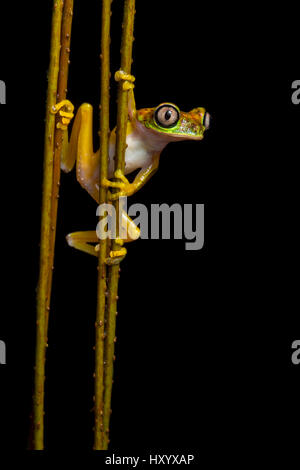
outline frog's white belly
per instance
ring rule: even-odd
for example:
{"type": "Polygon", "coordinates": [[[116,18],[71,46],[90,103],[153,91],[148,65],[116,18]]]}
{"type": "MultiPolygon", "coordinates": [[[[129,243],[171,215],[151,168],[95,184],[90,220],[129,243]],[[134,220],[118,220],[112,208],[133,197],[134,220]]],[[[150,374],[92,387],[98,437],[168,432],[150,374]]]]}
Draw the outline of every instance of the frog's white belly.
{"type": "MultiPolygon", "coordinates": [[[[147,147],[145,141],[140,134],[134,132],[126,136],[127,147],[125,154],[125,174],[129,174],[137,169],[145,167],[151,164],[153,154],[153,150],[147,147]]],[[[109,179],[113,176],[114,163],[115,147],[115,139],[111,139],[109,146],[109,179]]]]}

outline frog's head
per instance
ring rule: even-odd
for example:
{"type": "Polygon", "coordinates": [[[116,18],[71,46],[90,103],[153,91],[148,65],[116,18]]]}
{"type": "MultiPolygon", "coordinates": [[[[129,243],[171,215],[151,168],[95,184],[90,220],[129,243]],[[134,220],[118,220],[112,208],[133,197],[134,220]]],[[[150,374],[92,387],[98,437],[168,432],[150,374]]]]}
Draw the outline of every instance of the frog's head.
{"type": "Polygon", "coordinates": [[[204,136],[204,132],[209,128],[210,122],[210,116],[204,108],[199,107],[187,112],[180,111],[178,107],[171,103],[164,103],[155,108],[145,108],[136,111],[136,121],[141,124],[153,134],[154,133],[167,143],[172,141],[181,140],[202,140],[204,136]]]}

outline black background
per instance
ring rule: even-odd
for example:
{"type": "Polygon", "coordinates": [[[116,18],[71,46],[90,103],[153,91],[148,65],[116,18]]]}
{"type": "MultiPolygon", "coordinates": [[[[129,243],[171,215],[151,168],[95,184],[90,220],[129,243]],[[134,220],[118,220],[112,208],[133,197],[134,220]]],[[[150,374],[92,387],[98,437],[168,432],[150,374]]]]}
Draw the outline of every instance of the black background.
{"type": "MultiPolygon", "coordinates": [[[[111,425],[111,448],[125,455],[139,451],[193,451],[210,456],[212,462],[221,455],[231,460],[242,447],[249,458],[262,448],[267,453],[284,437],[295,438],[299,429],[299,367],[291,364],[291,344],[299,335],[299,308],[296,302],[297,279],[291,267],[297,268],[297,180],[296,165],[299,148],[300,107],[291,104],[291,80],[281,79],[266,66],[263,55],[253,57],[254,43],[245,41],[241,50],[236,47],[237,38],[225,20],[231,12],[218,10],[217,18],[214,5],[197,7],[198,2],[180,3],[157,1],[137,3],[132,73],[136,76],[135,96],[138,108],[153,107],[164,101],[170,101],[187,111],[196,106],[205,106],[212,116],[212,128],[201,142],[172,143],[164,150],[158,174],[128,203],[205,203],[205,246],[198,252],[186,251],[182,240],[140,240],[128,246],[128,256],[122,264],[118,312],[115,373],[111,425]]],[[[1,125],[2,305],[0,319],[0,338],[7,344],[7,365],[0,368],[1,448],[22,451],[27,445],[32,390],[35,334],[35,292],[38,276],[40,214],[45,103],[52,1],[32,6],[21,6],[6,13],[7,28],[1,31],[1,77],[7,84],[7,104],[0,107],[1,125]]],[[[64,235],[73,231],[94,229],[96,222],[96,204],[71,175],[62,175],[46,380],[46,445],[49,450],[88,451],[92,446],[93,353],[96,280],[96,260],[67,246],[64,235]]],[[[100,2],[77,0],[74,8],[68,97],[77,108],[83,102],[94,104],[95,148],[97,143],[99,90],[100,2]]],[[[114,0],[112,7],[112,72],[118,69],[122,10],[122,1],[114,0]]],[[[116,87],[112,80],[111,127],[116,123],[116,87]]]]}

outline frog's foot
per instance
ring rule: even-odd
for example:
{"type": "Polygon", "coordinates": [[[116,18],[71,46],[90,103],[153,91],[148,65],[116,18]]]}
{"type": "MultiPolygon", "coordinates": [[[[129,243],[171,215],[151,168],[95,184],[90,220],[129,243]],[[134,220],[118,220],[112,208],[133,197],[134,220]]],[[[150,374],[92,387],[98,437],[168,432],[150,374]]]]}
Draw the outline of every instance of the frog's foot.
{"type": "Polygon", "coordinates": [[[105,187],[119,188],[121,191],[118,192],[113,194],[109,194],[109,199],[111,200],[115,200],[121,197],[126,197],[132,195],[136,190],[136,186],[134,183],[130,183],[123,173],[119,170],[115,170],[114,177],[119,179],[122,181],[118,182],[112,182],[109,180],[105,178],[102,179],[102,185],[105,187]]]}
{"type": "Polygon", "coordinates": [[[125,257],[127,252],[126,248],[124,246],[123,248],[124,242],[124,240],[119,238],[118,237],[115,241],[120,247],[120,249],[116,250],[110,251],[110,255],[109,258],[106,259],[106,264],[111,265],[119,264],[125,257]]]}
{"type": "Polygon", "coordinates": [[[114,78],[115,78],[116,81],[123,81],[123,90],[126,91],[127,91],[134,88],[134,86],[133,82],[135,81],[135,77],[132,75],[128,74],[121,70],[118,70],[115,74],[114,78]]]}
{"type": "Polygon", "coordinates": [[[74,110],[74,105],[68,100],[63,100],[52,107],[51,112],[53,114],[60,113],[58,114],[62,117],[61,122],[58,122],[56,126],[59,129],[66,130],[71,120],[74,116],[73,112],[74,110]],[[64,106],[66,110],[66,111],[61,110],[64,106]]]}

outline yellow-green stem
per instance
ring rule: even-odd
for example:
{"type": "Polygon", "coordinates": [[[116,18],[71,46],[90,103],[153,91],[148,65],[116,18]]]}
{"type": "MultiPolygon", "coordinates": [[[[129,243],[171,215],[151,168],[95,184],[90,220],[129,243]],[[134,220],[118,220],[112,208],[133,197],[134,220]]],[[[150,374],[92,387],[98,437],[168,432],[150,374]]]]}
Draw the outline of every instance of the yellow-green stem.
{"type": "MultiPolygon", "coordinates": [[[[97,301],[97,307],[95,327],[95,389],[94,394],[95,398],[94,409],[94,450],[103,450],[104,438],[103,420],[104,404],[104,337],[104,329],[106,298],[106,280],[107,270],[105,260],[107,256],[107,239],[100,240],[100,246],[98,262],[98,278],[97,301]]],[[[110,28],[111,6],[111,0],[102,0],[102,7],[101,54],[100,53],[101,65],[101,90],[100,113],[100,160],[99,203],[104,204],[107,200],[107,189],[101,185],[101,178],[107,178],[108,168],[109,121],[109,94],[110,72],[110,28]]]]}
{"type": "Polygon", "coordinates": [[[49,243],[51,235],[51,209],[53,182],[54,135],[55,129],[55,117],[50,111],[52,107],[56,104],[57,86],[59,69],[59,64],[61,41],[61,29],[63,0],[54,0],[53,5],[50,57],[50,62],[48,74],[48,87],[46,109],[45,144],[44,151],[44,169],[43,186],[42,209],[40,253],[40,272],[37,290],[37,310],[36,333],[36,352],[34,389],[33,432],[33,445],[35,450],[43,450],[44,446],[44,392],[45,370],[46,340],[47,310],[46,312],[49,272],[52,268],[52,263],[50,257],[49,243]]]}
{"type": "MultiPolygon", "coordinates": [[[[68,79],[71,35],[73,12],[73,6],[74,0],[64,0],[61,35],[61,45],[57,94],[57,103],[65,99],[66,99],[68,79]]],[[[51,209],[51,226],[50,247],[49,256],[50,260],[54,265],[55,240],[56,236],[57,216],[59,194],[60,178],[60,167],[61,153],[64,135],[64,131],[59,128],[55,128],[54,145],[53,178],[51,209]]],[[[47,335],[51,296],[52,282],[52,277],[53,269],[51,269],[49,273],[46,312],[47,312],[46,327],[46,341],[47,339],[47,335]]],[[[60,119],[59,115],[56,115],[56,123],[60,119]]]]}
{"type": "MultiPolygon", "coordinates": [[[[119,265],[113,265],[108,268],[109,273],[108,280],[108,295],[106,325],[105,356],[104,393],[104,449],[108,449],[109,439],[109,428],[111,408],[111,400],[113,377],[114,345],[116,340],[115,336],[117,303],[118,295],[119,265]]],[[[124,172],[127,124],[128,116],[128,91],[123,90],[123,84],[121,81],[118,86],[118,100],[116,142],[115,169],[124,172]]],[[[131,73],[132,54],[133,34],[135,10],[135,0],[125,0],[124,5],[124,13],[121,52],[121,70],[129,74],[131,73]]],[[[115,202],[117,224],[119,220],[119,201],[115,202]]],[[[112,242],[112,250],[119,250],[118,246],[114,239],[112,242]]],[[[117,233],[119,229],[117,225],[117,233]]]]}

